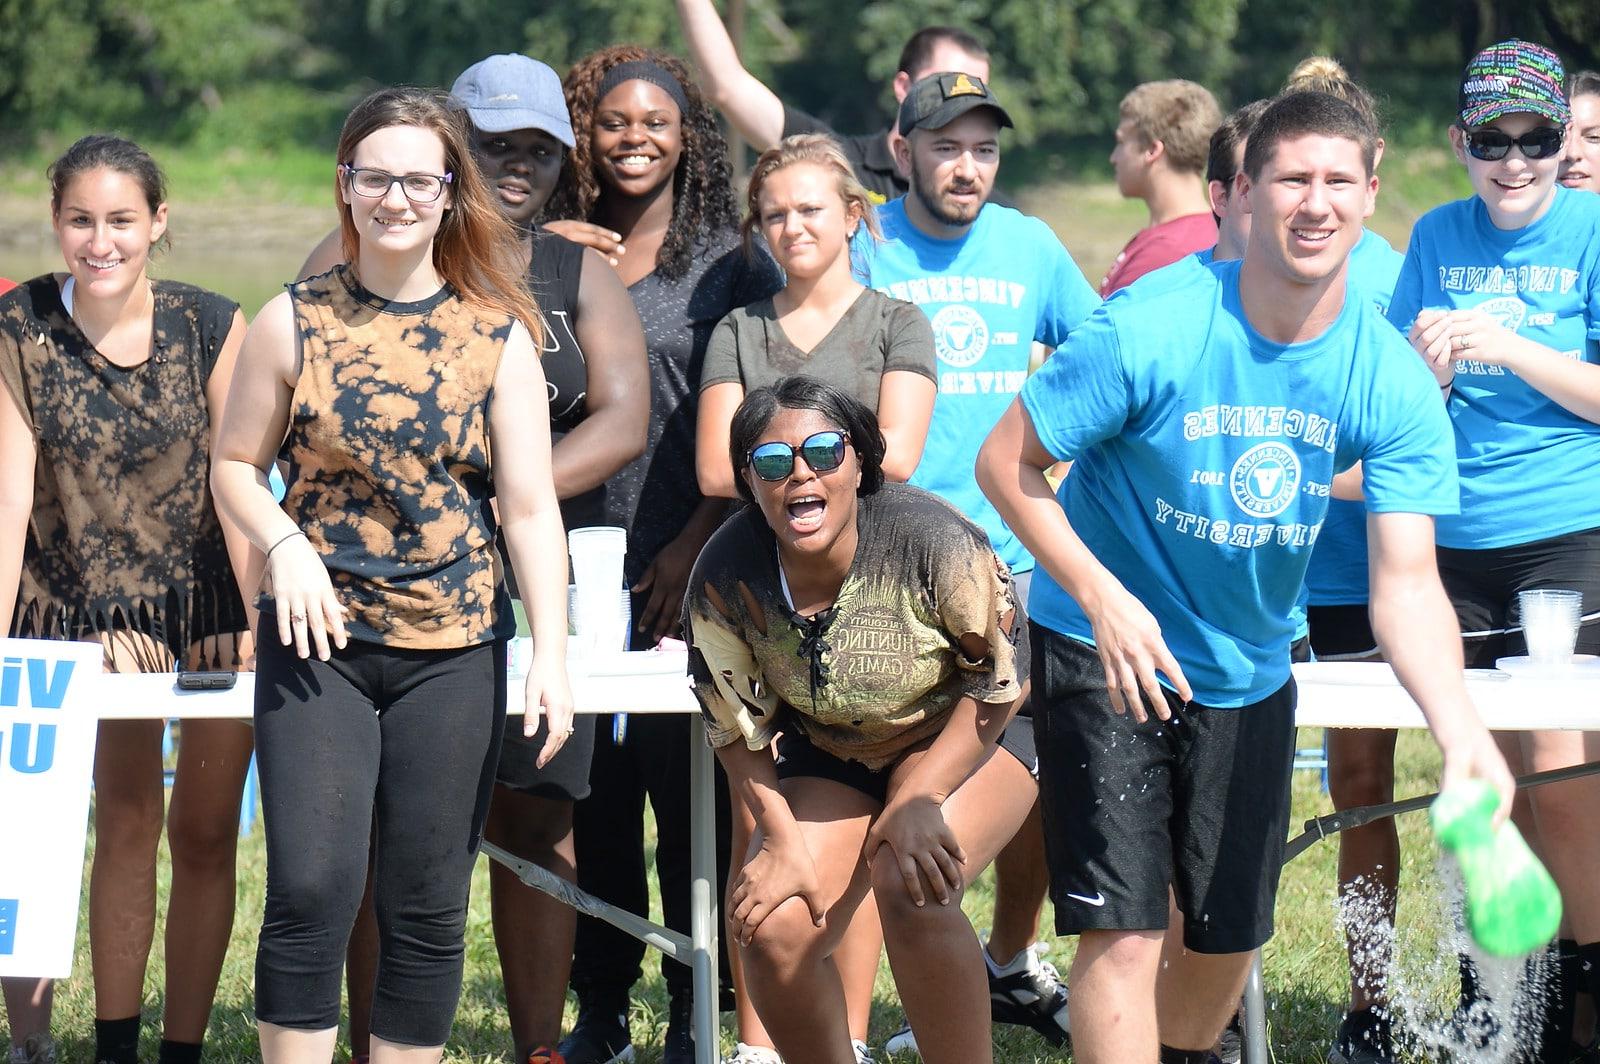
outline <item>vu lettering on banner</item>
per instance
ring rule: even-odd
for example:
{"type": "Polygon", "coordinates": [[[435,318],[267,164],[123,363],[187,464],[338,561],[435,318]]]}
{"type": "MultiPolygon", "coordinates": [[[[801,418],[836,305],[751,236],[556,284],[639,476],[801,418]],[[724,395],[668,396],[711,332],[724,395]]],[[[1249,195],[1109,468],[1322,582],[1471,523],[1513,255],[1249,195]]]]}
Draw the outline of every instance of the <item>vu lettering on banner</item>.
{"type": "Polygon", "coordinates": [[[94,702],[104,654],[99,643],[0,639],[0,852],[27,859],[0,861],[0,975],[65,977],[70,975],[76,934],[97,723],[94,702]]]}

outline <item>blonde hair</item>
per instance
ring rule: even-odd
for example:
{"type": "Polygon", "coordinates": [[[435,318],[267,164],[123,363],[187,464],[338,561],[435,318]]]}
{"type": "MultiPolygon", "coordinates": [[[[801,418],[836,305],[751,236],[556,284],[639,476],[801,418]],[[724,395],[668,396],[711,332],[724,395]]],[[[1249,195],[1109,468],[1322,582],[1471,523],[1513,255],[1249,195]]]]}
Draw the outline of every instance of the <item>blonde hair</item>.
{"type": "Polygon", "coordinates": [[[797,164],[812,164],[832,173],[848,215],[853,208],[874,239],[882,239],[869,193],[860,183],[837,141],[826,134],[804,133],[789,136],[760,155],[750,173],[746,198],[746,215],[741,225],[741,234],[746,254],[752,254],[754,238],[760,224],[759,198],[767,180],[778,171],[797,164]]]}
{"type": "MultiPolygon", "coordinates": [[[[453,105],[445,94],[429,89],[400,87],[381,89],[359,102],[346,119],[338,141],[337,161],[351,165],[356,146],[377,130],[398,126],[416,127],[434,133],[443,144],[446,170],[454,176],[449,187],[452,199],[432,242],[433,265],[464,303],[485,310],[502,313],[521,321],[537,343],[542,339],[539,314],[524,281],[519,234],[499,208],[470,147],[471,140],[466,112],[453,105]]],[[[341,194],[344,177],[336,177],[335,197],[341,220],[341,240],[345,259],[359,270],[359,237],[350,211],[341,194]]]]}
{"type": "Polygon", "coordinates": [[[1125,95],[1119,107],[1120,117],[1130,123],[1148,145],[1160,140],[1171,166],[1177,171],[1202,174],[1206,164],[1210,138],[1223,119],[1220,107],[1210,91],[1195,82],[1179,79],[1141,83],[1125,95]]]}
{"type": "Polygon", "coordinates": [[[1340,99],[1354,107],[1375,131],[1380,129],[1376,101],[1370,92],[1354,80],[1336,59],[1326,56],[1314,55],[1302,60],[1291,72],[1283,87],[1282,92],[1308,91],[1321,92],[1340,99]]]}

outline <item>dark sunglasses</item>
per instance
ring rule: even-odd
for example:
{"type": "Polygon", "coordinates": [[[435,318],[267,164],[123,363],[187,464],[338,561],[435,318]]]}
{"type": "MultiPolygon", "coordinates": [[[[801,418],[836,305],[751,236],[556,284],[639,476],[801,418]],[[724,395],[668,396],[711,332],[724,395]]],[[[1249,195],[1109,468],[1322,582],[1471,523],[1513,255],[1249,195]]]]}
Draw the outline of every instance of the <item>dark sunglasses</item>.
{"type": "Polygon", "coordinates": [[[1530,130],[1519,137],[1514,137],[1498,129],[1469,130],[1465,132],[1465,147],[1474,158],[1485,161],[1497,161],[1504,158],[1514,144],[1530,160],[1544,159],[1558,154],[1562,148],[1565,130],[1559,127],[1541,126],[1530,130]]]}
{"type": "Polygon", "coordinates": [[[812,472],[820,474],[838,468],[842,463],[849,435],[836,430],[827,430],[808,436],[797,449],[786,442],[773,441],[759,444],[750,451],[748,457],[749,464],[759,479],[769,482],[782,481],[792,473],[796,456],[801,457],[812,472]]]}

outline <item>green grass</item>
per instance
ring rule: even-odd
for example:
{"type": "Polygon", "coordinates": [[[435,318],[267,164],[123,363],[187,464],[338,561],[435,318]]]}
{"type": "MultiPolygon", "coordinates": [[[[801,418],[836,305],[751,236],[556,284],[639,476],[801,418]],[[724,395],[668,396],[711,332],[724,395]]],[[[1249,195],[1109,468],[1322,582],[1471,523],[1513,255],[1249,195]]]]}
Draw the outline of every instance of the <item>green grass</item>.
{"type": "MultiPolygon", "coordinates": [[[[1286,868],[1279,896],[1277,935],[1267,947],[1265,962],[1272,1041],[1277,1061],[1322,1062],[1346,995],[1344,950],[1334,926],[1334,843],[1320,843],[1286,868]]],[[[266,874],[260,827],[240,844],[237,919],[208,1037],[208,1060],[216,1064],[241,1064],[258,1059],[251,1016],[253,959],[266,874]]],[[[489,925],[485,859],[477,868],[469,921],[465,989],[446,1060],[458,1064],[506,1061],[511,1051],[503,995],[489,925]]],[[[1422,972],[1437,961],[1442,904],[1433,874],[1435,852],[1421,815],[1400,819],[1403,853],[1401,969],[1422,972]]],[[[91,1059],[93,1006],[85,912],[80,924],[75,977],[59,986],[54,1027],[67,1063],[91,1059]]],[[[667,1000],[655,956],[649,956],[634,998],[632,1026],[643,1064],[658,1061],[667,1000]]],[[[1439,758],[1425,735],[1407,732],[1400,737],[1397,772],[1402,796],[1431,790],[1439,758]]],[[[1029,1032],[999,1027],[995,1037],[997,1062],[1012,1064],[1068,1060],[1029,1032]]],[[[160,1011],[161,933],[159,927],[146,990],[144,1059],[154,1060],[160,1011]]],[[[880,972],[873,1010],[872,1041],[879,1046],[901,1021],[887,965],[880,972]]],[[[1292,825],[1331,809],[1315,772],[1296,773],[1292,825]]],[[[987,928],[992,910],[992,879],[987,875],[970,890],[965,906],[976,928],[987,928]]],[[[1050,936],[1048,907],[1045,938],[1051,958],[1065,974],[1073,951],[1072,940],[1050,936]]],[[[1300,747],[1317,745],[1320,732],[1301,731],[1300,747]]],[[[163,850],[160,893],[165,908],[168,866],[163,850]]],[[[723,1037],[731,1050],[731,1031],[723,1037]]]]}

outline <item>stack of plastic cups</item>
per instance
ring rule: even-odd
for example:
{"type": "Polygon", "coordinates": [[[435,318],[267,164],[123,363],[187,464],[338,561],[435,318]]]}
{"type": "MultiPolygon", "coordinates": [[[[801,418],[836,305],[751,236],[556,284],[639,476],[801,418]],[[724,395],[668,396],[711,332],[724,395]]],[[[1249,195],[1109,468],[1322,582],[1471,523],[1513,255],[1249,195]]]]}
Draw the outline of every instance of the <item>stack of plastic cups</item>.
{"type": "Polygon", "coordinates": [[[1582,594],[1572,590],[1541,589],[1518,592],[1518,605],[1530,663],[1542,666],[1566,666],[1571,665],[1582,615],[1582,594]]]}
{"type": "Polygon", "coordinates": [[[583,656],[616,651],[624,645],[627,626],[626,612],[620,606],[619,592],[622,588],[624,559],[626,548],[626,531],[620,527],[598,526],[574,529],[568,532],[568,546],[573,568],[575,591],[571,613],[574,651],[583,656]]]}

